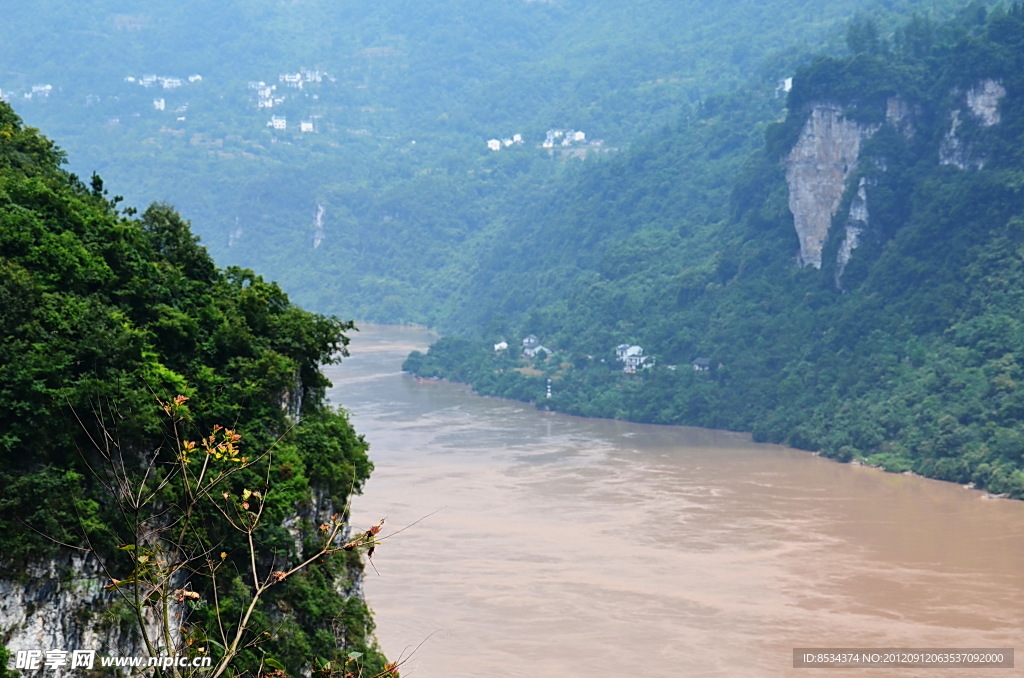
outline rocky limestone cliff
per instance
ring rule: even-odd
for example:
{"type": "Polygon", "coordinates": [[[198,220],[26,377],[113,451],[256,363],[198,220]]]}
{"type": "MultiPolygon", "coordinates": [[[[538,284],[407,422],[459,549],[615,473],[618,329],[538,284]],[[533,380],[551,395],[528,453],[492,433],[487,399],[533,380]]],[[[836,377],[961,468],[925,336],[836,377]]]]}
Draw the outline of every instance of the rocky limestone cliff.
{"type": "Polygon", "coordinates": [[[314,231],[312,237],[312,245],[313,249],[317,248],[323,243],[326,238],[326,231],[324,225],[324,221],[325,209],[321,202],[317,201],[314,210],[314,231]]]}
{"type": "Polygon", "coordinates": [[[102,589],[109,581],[94,558],[80,553],[67,551],[47,560],[26,564],[17,578],[0,578],[0,642],[13,652],[21,650],[96,650],[98,654],[118,656],[146,654],[132,622],[122,626],[109,610],[117,594],[102,589]]]}
{"type": "MultiPolygon", "coordinates": [[[[939,163],[945,165],[953,165],[963,170],[981,170],[985,163],[985,158],[977,156],[971,147],[960,137],[959,132],[964,122],[964,109],[957,108],[950,112],[950,127],[943,139],[939,149],[939,163]]],[[[1006,88],[999,82],[992,79],[986,79],[967,91],[962,100],[970,114],[974,116],[982,127],[990,127],[999,123],[1001,119],[998,107],[1000,101],[1006,94],[1006,88]]]]}
{"type": "Polygon", "coordinates": [[[913,137],[916,132],[915,120],[920,117],[921,111],[917,106],[913,107],[902,97],[898,95],[887,98],[886,105],[886,122],[891,125],[903,134],[907,138],[913,137]]]}
{"type": "Polygon", "coordinates": [[[966,102],[972,113],[981,120],[983,126],[988,127],[999,123],[1001,119],[998,108],[999,102],[1006,94],[1006,90],[1001,83],[992,79],[986,79],[966,93],[966,102]]]}
{"type": "Polygon", "coordinates": [[[849,179],[856,167],[862,143],[877,131],[878,126],[864,125],[845,117],[843,107],[832,104],[819,104],[814,106],[796,143],[785,160],[787,182],[789,189],[789,203],[800,244],[799,265],[820,268],[822,261],[822,249],[834,216],[839,207],[849,179]]]}
{"type": "MultiPolygon", "coordinates": [[[[843,107],[836,104],[820,103],[813,106],[796,143],[784,161],[789,192],[789,204],[800,245],[798,265],[821,268],[823,247],[850,180],[857,167],[863,143],[877,132],[880,126],[862,124],[845,117],[843,107]]],[[[940,164],[952,164],[962,169],[981,169],[985,161],[957,134],[969,114],[984,128],[1000,123],[999,102],[1006,94],[1006,88],[996,80],[986,79],[959,96],[962,106],[950,112],[950,127],[939,147],[940,164]]],[[[868,225],[868,192],[866,183],[861,179],[850,202],[850,213],[846,221],[837,257],[836,284],[841,287],[841,276],[868,225]]],[[[902,97],[894,96],[886,101],[886,122],[908,138],[915,134],[915,121],[921,112],[910,106],[902,97]]],[[[877,158],[876,163],[884,172],[885,158],[877,158]]]]}
{"type": "MultiPolygon", "coordinates": [[[[135,617],[123,619],[111,609],[118,601],[117,593],[103,589],[111,581],[94,556],[68,549],[51,558],[25,564],[4,563],[3,571],[18,572],[16,576],[0,577],[0,643],[13,653],[22,650],[65,650],[95,650],[98,656],[144,656],[148,654],[139,633],[135,617]]],[[[300,506],[296,513],[282,521],[295,545],[295,559],[302,555],[303,541],[308,532],[342,510],[329,497],[325,488],[313,485],[309,502],[300,506]]],[[[363,597],[363,575],[360,569],[348,571],[349,580],[334,583],[336,590],[346,596],[363,597]]],[[[155,621],[146,628],[151,638],[159,638],[159,625],[155,621]]],[[[347,528],[339,537],[346,541],[352,533],[347,528]]]]}
{"type": "Polygon", "coordinates": [[[851,203],[842,241],[837,256],[837,264],[835,276],[835,285],[842,290],[841,279],[844,271],[852,256],[853,251],[859,246],[861,236],[869,225],[869,215],[867,204],[866,177],[861,177],[857,191],[851,203]]]}

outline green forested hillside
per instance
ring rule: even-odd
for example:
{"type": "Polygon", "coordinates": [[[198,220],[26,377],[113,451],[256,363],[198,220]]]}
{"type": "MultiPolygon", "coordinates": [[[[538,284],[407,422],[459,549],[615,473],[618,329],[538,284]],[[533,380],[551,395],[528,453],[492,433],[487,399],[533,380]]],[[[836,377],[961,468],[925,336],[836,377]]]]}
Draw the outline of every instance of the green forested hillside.
{"type": "MultiPolygon", "coordinates": [[[[370,473],[365,444],[341,413],[326,406],[320,365],[337,357],[351,324],[298,310],[281,288],[241,266],[256,265],[318,311],[389,321],[423,321],[458,334],[409,359],[410,371],[468,381],[478,390],[577,414],[747,430],[767,440],[1024,497],[1024,393],[1019,355],[1024,347],[1024,8],[1018,3],[989,11],[986,3],[932,2],[540,2],[377,4],[320,1],[145,4],[129,11],[117,3],[49,1],[9,6],[0,29],[0,95],[69,148],[82,180],[62,169],[63,154],[0,101],[0,447],[6,490],[0,494],[0,544],[6,568],[54,548],[42,535],[71,543],[86,536],[117,563],[129,541],[91,467],[94,441],[113,440],[129,454],[173,455],[160,404],[186,395],[196,436],[224,424],[239,430],[248,450],[275,449],[267,474],[238,474],[236,490],[274,487],[258,537],[260,567],[309,550],[283,523],[323,499],[339,507],[370,473]],[[855,152],[819,163],[842,178],[841,193],[819,242],[796,230],[794,154],[816,128],[822,139],[856,136],[855,152]],[[174,209],[160,202],[140,213],[130,206],[168,198],[196,219],[222,270],[174,209]],[[554,129],[586,132],[577,142],[541,144],[554,129]],[[546,348],[524,359],[520,341],[532,334],[546,348]],[[623,370],[632,346],[644,348],[635,370],[623,370]],[[128,200],[109,194],[95,168],[128,200]],[[511,142],[491,152],[488,139],[511,142]],[[795,73],[788,94],[779,80],[795,73]]],[[[369,612],[349,591],[361,564],[351,559],[317,563],[273,589],[274,611],[254,617],[253,630],[276,629],[263,649],[296,673],[312,661],[363,652],[368,673],[384,661],[372,647],[369,612]]],[[[236,612],[247,592],[245,549],[237,534],[206,534],[232,572],[216,589],[225,608],[236,612]]]]}
{"type": "Polygon", "coordinates": [[[961,0],[830,0],[826,2],[665,0],[586,0],[472,2],[449,0],[405,3],[335,0],[139,3],[43,1],[11,3],[0,26],[0,91],[21,114],[69,150],[73,169],[84,177],[98,171],[134,206],[164,199],[190,215],[218,263],[249,266],[276,280],[303,305],[318,311],[383,321],[416,321],[449,326],[458,290],[470,284],[477,254],[511,213],[536,202],[536,193],[557,183],[570,157],[594,160],[687,117],[689,108],[747,81],[771,90],[800,63],[810,46],[841,50],[844,21],[859,11],[886,26],[915,10],[947,16],[961,0]],[[587,139],[572,147],[541,148],[551,129],[583,131],[587,139]],[[524,144],[489,152],[486,141],[519,135],[524,144]],[[268,127],[274,117],[284,118],[285,130],[268,127]]]}
{"type": "Polygon", "coordinates": [[[508,263],[506,275],[480,274],[480,295],[465,305],[468,322],[483,329],[477,341],[444,340],[407,363],[409,370],[466,379],[482,392],[519,397],[571,413],[751,430],[758,439],[783,442],[847,461],[854,458],[1024,497],[1024,411],[1020,384],[1022,260],[1024,256],[1024,8],[1019,4],[989,13],[974,6],[946,24],[919,17],[890,33],[865,20],[850,24],[850,57],[820,57],[796,72],[783,121],[758,127],[755,107],[736,103],[759,96],[749,90],[708,103],[689,122],[577,179],[574,186],[510,225],[490,256],[508,263]],[[823,244],[820,267],[799,265],[801,251],[792,210],[791,153],[816,110],[842,110],[832,129],[818,128],[819,143],[850,120],[863,139],[842,199],[823,244]],[[619,344],[643,346],[648,367],[626,375],[614,351],[619,344]],[[518,341],[531,332],[552,352],[523,363],[518,341]],[[846,262],[838,263],[856,214],[859,243],[846,262]],[[513,346],[499,353],[491,346],[503,338],[513,346]],[[551,379],[552,397],[545,398],[545,380],[551,379]]]}
{"type": "MultiPolygon", "coordinates": [[[[0,103],[0,451],[4,483],[0,499],[0,566],[7,580],[25,576],[25,567],[69,545],[91,548],[105,556],[111,578],[132,571],[129,554],[148,545],[131,527],[142,519],[154,534],[183,499],[173,467],[180,441],[171,436],[163,407],[179,395],[188,398],[188,413],[175,432],[195,441],[224,425],[241,435],[244,453],[249,459],[274,449],[266,464],[234,472],[222,489],[262,488],[267,497],[255,536],[261,568],[293,562],[312,542],[299,545],[284,523],[308,512],[313,497],[341,508],[370,472],[366,442],[352,430],[344,414],[324,403],[326,382],[318,366],[337,359],[352,325],[297,309],[278,286],[243,268],[218,269],[177,211],[157,203],[137,217],[126,216],[95,174],[88,185],[59,167],[64,154],[0,103]],[[134,486],[113,483],[120,462],[123,477],[140,477],[149,463],[149,478],[165,479],[154,514],[132,515],[127,497],[134,486]]],[[[371,667],[383,663],[371,645],[372,622],[363,599],[349,594],[362,563],[353,558],[325,561],[291,577],[272,591],[273,605],[289,605],[290,616],[261,609],[251,619],[246,643],[271,630],[266,642],[249,645],[235,668],[255,670],[265,652],[296,672],[313,661],[363,651],[371,667]],[[332,631],[341,619],[343,641],[332,631]]],[[[193,630],[214,628],[214,611],[232,615],[249,602],[253,570],[244,536],[213,516],[196,514],[178,519],[196,526],[194,548],[222,553],[219,580],[183,577],[174,585],[194,587],[199,601],[187,618],[189,638],[202,639],[190,651],[217,649],[193,630]]],[[[135,623],[113,593],[110,625],[135,623]]],[[[298,522],[299,534],[312,535],[316,527],[298,522]]],[[[17,629],[1,630],[2,646],[17,629]]],[[[83,625],[92,612],[81,610],[83,625]]]]}

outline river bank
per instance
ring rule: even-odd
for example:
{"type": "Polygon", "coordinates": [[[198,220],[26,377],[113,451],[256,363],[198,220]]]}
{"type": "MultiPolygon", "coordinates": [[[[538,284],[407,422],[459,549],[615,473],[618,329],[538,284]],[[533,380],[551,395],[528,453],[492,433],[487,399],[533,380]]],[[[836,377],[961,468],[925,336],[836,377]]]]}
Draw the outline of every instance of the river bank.
{"type": "MultiPolygon", "coordinates": [[[[352,510],[356,527],[387,517],[394,530],[441,510],[381,545],[365,584],[384,648],[395,659],[424,642],[406,666],[420,676],[562,676],[674,674],[700,676],[806,676],[806,670],[791,667],[795,647],[1011,647],[1024,621],[1024,504],[982,500],[983,493],[947,483],[840,464],[789,448],[754,443],[744,434],[573,417],[538,411],[521,403],[474,396],[468,387],[444,382],[422,383],[399,370],[404,355],[431,340],[424,330],[367,328],[353,339],[353,357],[331,371],[333,399],[345,406],[370,443],[376,471],[352,510]]],[[[876,669],[871,676],[934,676],[934,669],[876,669]]],[[[943,677],[976,676],[976,670],[943,669],[943,677]]]]}

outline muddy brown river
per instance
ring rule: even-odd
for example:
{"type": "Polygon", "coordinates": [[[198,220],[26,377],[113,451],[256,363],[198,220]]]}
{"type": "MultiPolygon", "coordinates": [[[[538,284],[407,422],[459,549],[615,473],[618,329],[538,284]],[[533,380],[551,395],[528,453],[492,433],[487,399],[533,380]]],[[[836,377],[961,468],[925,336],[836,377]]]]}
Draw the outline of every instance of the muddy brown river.
{"type": "Polygon", "coordinates": [[[806,452],[753,442],[744,434],[577,418],[538,411],[526,404],[478,397],[461,385],[418,380],[399,371],[409,350],[424,349],[432,336],[423,330],[367,326],[353,337],[351,358],[329,370],[332,400],[348,409],[358,430],[369,439],[376,470],[352,512],[358,528],[387,516],[385,533],[419,522],[382,543],[367,574],[366,594],[377,620],[379,642],[391,659],[404,659],[403,674],[420,678],[628,676],[757,677],[1024,676],[1024,655],[1016,657],[1016,668],[793,668],[793,648],[1023,648],[1024,618],[1024,502],[994,499],[957,485],[830,462],[806,452]]]}

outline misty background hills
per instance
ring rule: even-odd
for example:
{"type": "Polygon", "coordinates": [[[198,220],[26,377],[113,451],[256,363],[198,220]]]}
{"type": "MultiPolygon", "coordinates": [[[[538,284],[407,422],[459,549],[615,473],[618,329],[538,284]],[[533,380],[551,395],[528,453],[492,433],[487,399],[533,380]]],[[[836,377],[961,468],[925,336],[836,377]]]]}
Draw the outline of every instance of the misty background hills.
{"type": "MultiPolygon", "coordinates": [[[[562,185],[563,176],[638,144],[648,148],[680,133],[662,129],[696,119],[714,96],[745,87],[731,105],[754,111],[740,137],[757,140],[757,126],[782,115],[777,84],[818,50],[843,52],[846,23],[858,11],[887,27],[916,11],[941,19],[958,9],[958,2],[727,2],[505,1],[485,4],[448,0],[415,4],[297,1],[135,3],[129,11],[121,3],[15,2],[0,30],[0,92],[30,124],[39,127],[69,152],[71,170],[86,178],[95,170],[133,207],[165,200],[183,211],[219,263],[249,266],[280,282],[299,303],[316,310],[369,320],[426,323],[448,329],[467,328],[459,310],[474,293],[472,271],[519,213],[562,185]],[[585,142],[542,148],[549,131],[583,132],[585,142]],[[518,133],[524,141],[494,153],[486,142],[513,138],[518,133]]],[[[693,215],[688,204],[660,210],[665,221],[693,215]]],[[[730,138],[718,152],[741,157],[742,138],[730,138]]],[[[697,193],[722,185],[718,176],[695,189],[697,193]]]]}
{"type": "Polygon", "coordinates": [[[365,320],[427,323],[450,336],[405,366],[418,374],[465,380],[479,390],[577,414],[751,431],[758,438],[1024,497],[1024,399],[1017,356],[1024,347],[1020,316],[1023,17],[1020,4],[971,2],[681,3],[575,2],[434,3],[406,6],[307,2],[156,6],[127,15],[111,4],[82,8],[58,1],[18,10],[5,28],[0,89],[22,115],[70,151],[72,170],[86,177],[95,168],[130,206],[166,199],[187,214],[218,263],[254,267],[311,310],[365,320]],[[533,335],[546,351],[523,356],[519,342],[533,335]]]}
{"type": "MultiPolygon", "coordinates": [[[[11,474],[0,500],[0,572],[40,601],[53,599],[51,580],[24,575],[56,551],[47,534],[69,544],[84,535],[127,564],[111,489],[91,475],[87,439],[106,440],[105,412],[123,449],[170,451],[153,395],[165,403],[185,394],[197,430],[235,421],[249,446],[276,450],[268,474],[239,481],[276,487],[258,559],[273,563],[307,549],[288,525],[314,526],[335,512],[371,470],[365,441],[325,399],[327,383],[318,367],[344,353],[350,319],[431,325],[445,335],[426,352],[410,354],[403,370],[470,383],[475,390],[573,414],[737,430],[837,459],[922,474],[1024,499],[1024,27],[1020,2],[514,2],[351,3],[295,0],[209,3],[16,2],[0,26],[0,125],[0,423],[0,454],[11,474]],[[67,412],[92,412],[96,422],[71,421],[67,412]]],[[[360,590],[360,561],[348,559],[282,583],[279,603],[296,604],[287,624],[272,610],[256,622],[280,634],[269,648],[282,665],[297,671],[316,655],[347,663],[355,651],[372,673],[384,667],[360,590]]],[[[52,620],[62,637],[109,633],[101,591],[68,590],[52,620]]],[[[236,578],[220,580],[222,605],[244,605],[246,545],[224,540],[236,578]]],[[[34,603],[11,607],[6,627],[47,635],[34,603]]],[[[100,572],[70,561],[39,570],[94,578],[100,572]]],[[[255,651],[241,661],[264,666],[255,651]]]]}

